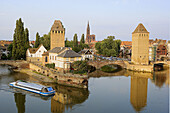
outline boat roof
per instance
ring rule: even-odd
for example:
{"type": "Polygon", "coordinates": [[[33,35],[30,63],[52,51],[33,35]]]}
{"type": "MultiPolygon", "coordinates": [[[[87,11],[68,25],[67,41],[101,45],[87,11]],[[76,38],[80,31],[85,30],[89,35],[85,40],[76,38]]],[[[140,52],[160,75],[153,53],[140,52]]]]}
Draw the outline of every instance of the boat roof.
{"type": "Polygon", "coordinates": [[[44,87],[45,88],[47,87],[45,86],[33,83],[25,82],[23,82],[17,81],[17,85],[19,85],[32,88],[40,90],[44,87]]]}

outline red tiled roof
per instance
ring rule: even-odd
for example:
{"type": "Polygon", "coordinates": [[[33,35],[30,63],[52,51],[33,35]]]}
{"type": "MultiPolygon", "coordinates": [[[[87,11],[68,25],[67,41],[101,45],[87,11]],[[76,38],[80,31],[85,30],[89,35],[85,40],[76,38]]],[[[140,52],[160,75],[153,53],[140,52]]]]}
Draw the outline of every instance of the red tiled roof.
{"type": "Polygon", "coordinates": [[[122,41],[120,46],[131,46],[132,45],[132,41],[122,41]]]}

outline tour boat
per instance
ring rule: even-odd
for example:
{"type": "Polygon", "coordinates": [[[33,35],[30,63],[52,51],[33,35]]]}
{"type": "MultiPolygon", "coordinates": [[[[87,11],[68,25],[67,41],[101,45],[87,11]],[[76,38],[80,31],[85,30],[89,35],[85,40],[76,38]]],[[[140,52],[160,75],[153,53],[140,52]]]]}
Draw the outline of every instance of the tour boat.
{"type": "Polygon", "coordinates": [[[55,91],[52,87],[48,87],[46,86],[40,85],[33,83],[26,82],[20,81],[15,81],[17,82],[13,82],[9,84],[9,86],[16,88],[22,89],[28,91],[39,94],[45,96],[47,96],[54,95],[55,91]]]}

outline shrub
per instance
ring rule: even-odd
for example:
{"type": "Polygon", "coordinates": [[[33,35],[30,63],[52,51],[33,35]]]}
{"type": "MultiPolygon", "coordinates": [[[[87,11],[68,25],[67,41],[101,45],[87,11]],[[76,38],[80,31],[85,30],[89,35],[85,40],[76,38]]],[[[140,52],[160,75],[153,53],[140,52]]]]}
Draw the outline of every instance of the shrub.
{"type": "Polygon", "coordinates": [[[45,64],[46,67],[55,69],[55,63],[51,63],[53,64],[45,64]]]}

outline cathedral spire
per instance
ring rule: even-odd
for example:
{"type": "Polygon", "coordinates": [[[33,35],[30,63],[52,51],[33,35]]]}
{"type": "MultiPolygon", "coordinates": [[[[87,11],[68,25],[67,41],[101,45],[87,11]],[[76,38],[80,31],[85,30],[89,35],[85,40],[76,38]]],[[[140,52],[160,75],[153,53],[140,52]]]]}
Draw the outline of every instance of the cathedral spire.
{"type": "Polygon", "coordinates": [[[87,35],[90,35],[90,29],[89,22],[88,20],[87,31],[87,35]]]}

